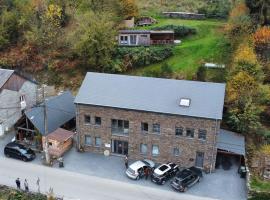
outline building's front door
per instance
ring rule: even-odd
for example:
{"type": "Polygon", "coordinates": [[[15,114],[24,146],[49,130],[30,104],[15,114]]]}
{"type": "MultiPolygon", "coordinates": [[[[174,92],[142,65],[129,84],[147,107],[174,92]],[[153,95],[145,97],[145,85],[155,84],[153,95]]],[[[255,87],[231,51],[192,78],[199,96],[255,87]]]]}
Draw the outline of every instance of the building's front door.
{"type": "Polygon", "coordinates": [[[113,144],[112,147],[112,152],[118,154],[127,155],[128,153],[128,143],[127,141],[113,140],[112,143],[113,144]]]}
{"type": "Polygon", "coordinates": [[[196,155],[196,159],[195,166],[198,167],[202,168],[203,167],[204,157],[204,153],[202,152],[197,152],[196,155]]]}

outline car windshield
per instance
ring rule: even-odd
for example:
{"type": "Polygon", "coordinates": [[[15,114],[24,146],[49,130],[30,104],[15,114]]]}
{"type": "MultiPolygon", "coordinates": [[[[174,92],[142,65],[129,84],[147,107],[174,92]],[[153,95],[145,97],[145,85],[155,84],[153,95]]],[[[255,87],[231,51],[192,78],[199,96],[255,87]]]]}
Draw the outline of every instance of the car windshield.
{"type": "Polygon", "coordinates": [[[167,167],[169,166],[164,165],[160,166],[159,169],[160,171],[164,171],[169,168],[167,167]]]}
{"type": "Polygon", "coordinates": [[[135,174],[135,171],[129,167],[128,170],[130,173],[135,174]]]}
{"type": "Polygon", "coordinates": [[[143,160],[142,161],[143,163],[149,166],[150,165],[147,161],[143,160]]]}
{"type": "Polygon", "coordinates": [[[30,153],[25,149],[19,149],[20,153],[25,154],[30,153]]]}

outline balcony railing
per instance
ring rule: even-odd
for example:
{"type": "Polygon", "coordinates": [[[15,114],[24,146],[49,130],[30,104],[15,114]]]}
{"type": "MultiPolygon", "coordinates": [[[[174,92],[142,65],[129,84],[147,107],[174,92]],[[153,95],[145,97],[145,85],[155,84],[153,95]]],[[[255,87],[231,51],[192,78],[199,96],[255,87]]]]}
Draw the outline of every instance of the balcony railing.
{"type": "Polygon", "coordinates": [[[111,130],[112,130],[112,134],[119,135],[128,135],[129,133],[129,129],[125,128],[112,127],[111,130]]]}
{"type": "Polygon", "coordinates": [[[152,44],[150,45],[154,45],[167,44],[173,44],[174,42],[174,40],[154,40],[152,39],[150,43],[152,44]]]}

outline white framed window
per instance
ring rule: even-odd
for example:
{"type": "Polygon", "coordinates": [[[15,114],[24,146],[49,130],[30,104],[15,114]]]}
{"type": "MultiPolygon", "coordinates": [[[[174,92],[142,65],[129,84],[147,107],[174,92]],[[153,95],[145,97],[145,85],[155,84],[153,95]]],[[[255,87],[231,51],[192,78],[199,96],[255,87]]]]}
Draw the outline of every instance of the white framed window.
{"type": "Polygon", "coordinates": [[[95,137],[95,146],[97,147],[101,147],[101,138],[99,137],[95,137]]]}
{"type": "Polygon", "coordinates": [[[158,156],[160,154],[159,150],[159,146],[157,145],[152,145],[152,155],[154,156],[158,156]]]}
{"type": "Polygon", "coordinates": [[[85,135],[85,145],[92,145],[92,140],[91,136],[87,135],[85,135]]]}
{"type": "Polygon", "coordinates": [[[120,44],[128,44],[128,36],[126,35],[121,35],[120,38],[120,44]]]}
{"type": "Polygon", "coordinates": [[[182,136],[183,134],[183,128],[181,127],[175,127],[175,135],[178,136],[182,136]]]}
{"type": "Polygon", "coordinates": [[[101,123],[101,117],[97,117],[96,115],[95,120],[95,125],[99,125],[100,127],[101,123]]]}
{"type": "Polygon", "coordinates": [[[144,132],[148,132],[148,123],[146,123],[142,122],[141,125],[141,131],[144,132]]]}
{"type": "Polygon", "coordinates": [[[140,144],[140,153],[143,154],[147,154],[148,150],[147,144],[140,144]]]}
{"type": "Polygon", "coordinates": [[[159,123],[155,123],[154,125],[153,123],[153,130],[152,128],[153,132],[154,133],[158,133],[159,135],[160,131],[160,124],[159,123]]]}
{"type": "Polygon", "coordinates": [[[20,102],[24,102],[25,100],[25,95],[21,95],[20,98],[20,102]]]}
{"type": "Polygon", "coordinates": [[[206,140],[206,137],[207,131],[202,129],[199,129],[198,136],[198,138],[202,140],[206,140]]]}
{"type": "Polygon", "coordinates": [[[90,115],[84,115],[84,123],[87,124],[91,124],[91,119],[90,115]]]}

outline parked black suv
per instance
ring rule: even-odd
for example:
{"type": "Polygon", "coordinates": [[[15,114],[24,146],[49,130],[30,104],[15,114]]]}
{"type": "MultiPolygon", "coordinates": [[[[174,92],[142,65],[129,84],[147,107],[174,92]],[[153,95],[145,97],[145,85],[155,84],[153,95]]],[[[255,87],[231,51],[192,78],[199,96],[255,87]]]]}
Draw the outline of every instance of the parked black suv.
{"type": "Polygon", "coordinates": [[[176,190],[181,192],[185,192],[187,189],[187,188],[192,186],[196,183],[199,182],[202,177],[202,170],[198,168],[194,167],[190,167],[190,168],[185,169],[181,171],[176,175],[175,179],[171,182],[171,186],[176,190]]]}
{"type": "Polygon", "coordinates": [[[151,181],[158,184],[163,185],[167,180],[176,175],[176,174],[179,170],[179,166],[174,163],[166,163],[168,164],[163,164],[158,167],[155,169],[153,175],[152,173],[151,181]]]}
{"type": "Polygon", "coordinates": [[[26,148],[24,145],[16,143],[17,142],[13,142],[9,143],[5,146],[4,151],[5,156],[14,158],[22,160],[26,162],[26,161],[30,161],[35,159],[36,156],[33,150],[29,148],[26,148]]]}

